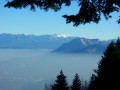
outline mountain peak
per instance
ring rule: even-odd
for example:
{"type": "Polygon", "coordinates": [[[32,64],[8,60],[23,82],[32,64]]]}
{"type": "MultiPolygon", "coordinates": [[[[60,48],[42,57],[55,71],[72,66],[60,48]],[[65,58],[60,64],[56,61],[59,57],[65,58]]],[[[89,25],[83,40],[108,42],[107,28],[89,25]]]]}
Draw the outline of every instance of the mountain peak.
{"type": "Polygon", "coordinates": [[[71,37],[71,35],[61,34],[54,34],[55,37],[63,37],[64,38],[71,37]]]}

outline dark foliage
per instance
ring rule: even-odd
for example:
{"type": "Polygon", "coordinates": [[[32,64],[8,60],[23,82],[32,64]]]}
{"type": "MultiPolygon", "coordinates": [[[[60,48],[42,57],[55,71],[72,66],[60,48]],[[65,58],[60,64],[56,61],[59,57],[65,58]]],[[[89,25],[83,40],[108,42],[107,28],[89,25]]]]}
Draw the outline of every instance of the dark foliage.
{"type": "Polygon", "coordinates": [[[96,76],[93,74],[92,73],[91,79],[89,85],[88,90],[96,90],[97,85],[96,84],[96,76]]]}
{"type": "Polygon", "coordinates": [[[67,85],[66,77],[63,73],[61,69],[59,76],[58,74],[57,79],[56,81],[55,79],[55,84],[51,85],[51,89],[54,90],[69,90],[68,83],[67,85]]]}
{"type": "Polygon", "coordinates": [[[120,50],[120,38],[118,37],[116,44],[116,45],[120,50]]]}
{"type": "Polygon", "coordinates": [[[70,0],[13,0],[9,2],[8,0],[7,5],[6,3],[5,7],[9,7],[10,9],[10,7],[19,8],[27,8],[25,7],[30,6],[30,7],[31,10],[35,10],[36,7],[39,7],[41,9],[48,10],[49,9],[53,9],[55,11],[59,11],[57,10],[61,9],[62,4],[66,4],[64,5],[69,6],[70,4],[70,0]]]}
{"type": "Polygon", "coordinates": [[[92,75],[89,87],[89,90],[120,90],[119,84],[120,78],[120,51],[116,44],[113,42],[111,42],[104,53],[104,55],[98,64],[98,69],[96,70],[95,71],[96,74],[94,75],[92,75]]]}
{"type": "MultiPolygon", "coordinates": [[[[109,15],[114,12],[120,12],[120,0],[13,0],[11,1],[12,0],[8,1],[6,5],[4,6],[6,7],[23,8],[27,8],[25,7],[30,6],[30,9],[34,11],[36,7],[41,8],[39,9],[44,9],[46,11],[50,9],[54,9],[52,10],[56,11],[60,10],[62,5],[65,4],[66,6],[70,6],[72,1],[77,1],[78,3],[78,7],[79,5],[80,9],[78,13],[79,14],[73,15],[63,15],[64,18],[66,18],[66,23],[70,23],[72,22],[74,26],[77,26],[81,24],[91,23],[89,22],[100,23],[98,22],[102,19],[101,18],[102,13],[105,17],[106,19],[107,20],[113,16],[109,15]]],[[[120,24],[120,18],[117,22],[120,24]]]]}
{"type": "MultiPolygon", "coordinates": [[[[79,0],[79,4],[80,8],[79,13],[77,15],[73,15],[67,16],[69,15],[65,15],[62,17],[66,18],[67,23],[73,22],[74,26],[78,26],[80,24],[84,24],[92,22],[90,21],[97,23],[101,20],[101,15],[103,14],[107,20],[113,16],[109,15],[113,12],[116,12],[114,11],[119,12],[120,10],[120,0],[79,0]]],[[[118,23],[120,23],[120,20],[118,20],[118,23]]]]}
{"type": "Polygon", "coordinates": [[[73,81],[71,88],[71,90],[81,90],[81,82],[79,78],[79,76],[80,75],[76,74],[73,81]]]}

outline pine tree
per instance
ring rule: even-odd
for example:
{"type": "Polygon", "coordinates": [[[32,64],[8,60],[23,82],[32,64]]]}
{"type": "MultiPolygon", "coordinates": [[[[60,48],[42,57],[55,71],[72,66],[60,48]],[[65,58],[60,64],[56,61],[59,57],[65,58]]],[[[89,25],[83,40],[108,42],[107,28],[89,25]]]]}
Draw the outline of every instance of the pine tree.
{"type": "Polygon", "coordinates": [[[116,44],[116,45],[120,50],[120,38],[118,37],[116,44]]]}
{"type": "Polygon", "coordinates": [[[96,90],[97,85],[96,80],[97,82],[97,78],[96,77],[93,73],[90,80],[90,83],[88,87],[88,90],[96,90]]]}
{"type": "Polygon", "coordinates": [[[104,55],[98,64],[98,68],[99,69],[95,70],[96,75],[95,73],[94,77],[91,78],[92,82],[91,80],[89,87],[89,90],[120,90],[119,84],[120,80],[120,51],[117,46],[116,46],[114,42],[111,42],[104,53],[104,55]]]}
{"type": "Polygon", "coordinates": [[[51,85],[52,90],[68,90],[69,89],[66,79],[66,77],[63,73],[61,69],[59,76],[58,74],[57,79],[56,81],[55,79],[55,84],[51,85]]]}
{"type": "Polygon", "coordinates": [[[71,90],[81,90],[81,82],[79,78],[79,76],[80,75],[76,74],[73,81],[71,88],[71,90]]]}

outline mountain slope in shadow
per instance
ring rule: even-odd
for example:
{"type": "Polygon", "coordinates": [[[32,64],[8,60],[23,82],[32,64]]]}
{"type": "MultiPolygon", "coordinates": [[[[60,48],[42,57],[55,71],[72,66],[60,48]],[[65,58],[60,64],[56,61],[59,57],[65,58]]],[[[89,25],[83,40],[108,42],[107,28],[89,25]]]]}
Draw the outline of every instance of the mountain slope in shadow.
{"type": "Polygon", "coordinates": [[[78,39],[74,39],[68,43],[65,43],[58,48],[52,51],[52,53],[103,53],[106,47],[109,43],[109,41],[101,41],[98,39],[92,39],[80,38],[76,38],[78,39]]]}

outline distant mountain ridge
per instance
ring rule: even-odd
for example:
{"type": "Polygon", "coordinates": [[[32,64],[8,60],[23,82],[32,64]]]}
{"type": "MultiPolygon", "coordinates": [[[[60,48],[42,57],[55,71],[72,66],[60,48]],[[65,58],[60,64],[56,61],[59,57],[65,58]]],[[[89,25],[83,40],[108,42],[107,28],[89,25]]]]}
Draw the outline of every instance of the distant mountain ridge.
{"type": "Polygon", "coordinates": [[[0,48],[3,49],[55,49],[57,48],[64,43],[66,43],[72,40],[73,39],[78,38],[76,37],[72,37],[68,35],[61,34],[61,35],[56,34],[52,35],[42,35],[38,36],[32,35],[16,34],[10,34],[2,33],[4,34],[0,34],[0,48]]]}
{"type": "Polygon", "coordinates": [[[110,42],[110,40],[106,41],[101,41],[98,39],[92,39],[80,38],[76,38],[78,39],[73,39],[73,40],[67,43],[65,43],[58,48],[51,52],[56,53],[103,53],[105,49],[110,42]]]}
{"type": "MultiPolygon", "coordinates": [[[[69,35],[61,34],[45,35],[36,36],[34,35],[15,34],[10,34],[2,33],[4,34],[0,34],[0,49],[53,49],[53,51],[51,52],[58,53],[103,53],[103,52],[108,44],[112,41],[110,40],[106,41],[102,41],[98,39],[90,39],[77,37],[73,37],[69,35]]],[[[115,39],[114,40],[115,42],[115,39]]]]}

